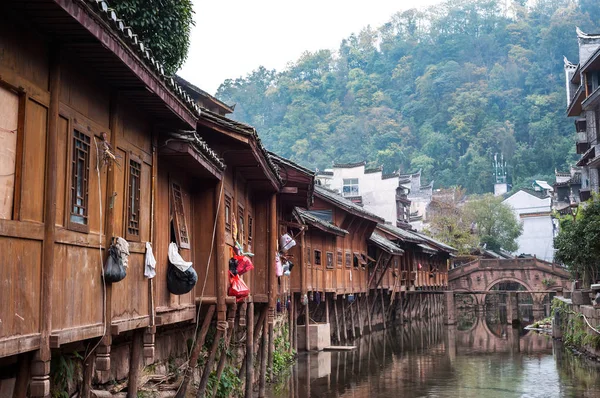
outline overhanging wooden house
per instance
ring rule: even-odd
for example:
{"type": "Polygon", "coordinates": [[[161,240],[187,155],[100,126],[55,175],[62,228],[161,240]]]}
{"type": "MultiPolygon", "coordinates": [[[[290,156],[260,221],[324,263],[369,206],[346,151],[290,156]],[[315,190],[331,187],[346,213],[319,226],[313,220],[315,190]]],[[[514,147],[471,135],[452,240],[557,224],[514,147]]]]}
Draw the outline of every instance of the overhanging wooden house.
{"type": "Polygon", "coordinates": [[[402,291],[419,289],[441,289],[447,286],[448,264],[448,260],[456,251],[455,249],[423,234],[400,228],[387,224],[379,224],[377,227],[377,232],[395,243],[404,250],[404,254],[401,258],[400,263],[400,288],[402,291]]]}

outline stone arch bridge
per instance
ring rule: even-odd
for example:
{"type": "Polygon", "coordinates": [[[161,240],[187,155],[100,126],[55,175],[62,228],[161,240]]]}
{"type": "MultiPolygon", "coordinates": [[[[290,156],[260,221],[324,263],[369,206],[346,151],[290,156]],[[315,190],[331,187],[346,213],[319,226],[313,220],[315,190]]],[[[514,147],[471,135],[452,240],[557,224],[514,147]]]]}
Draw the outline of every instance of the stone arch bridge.
{"type": "Polygon", "coordinates": [[[534,258],[525,259],[479,259],[449,271],[448,279],[449,289],[457,293],[473,293],[480,305],[486,297],[484,292],[491,291],[493,287],[500,283],[507,282],[516,282],[523,286],[524,290],[531,294],[535,305],[540,305],[548,291],[559,291],[567,288],[570,277],[569,272],[560,266],[534,258]]]}

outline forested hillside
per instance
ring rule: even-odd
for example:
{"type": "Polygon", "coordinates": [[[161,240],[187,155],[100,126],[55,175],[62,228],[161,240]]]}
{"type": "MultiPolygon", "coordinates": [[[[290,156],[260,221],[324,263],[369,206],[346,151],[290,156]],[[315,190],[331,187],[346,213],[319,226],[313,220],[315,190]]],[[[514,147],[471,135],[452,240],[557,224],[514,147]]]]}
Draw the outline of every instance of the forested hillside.
{"type": "Polygon", "coordinates": [[[492,188],[492,161],[494,153],[502,152],[507,159],[515,185],[527,184],[533,176],[551,178],[555,168],[565,169],[574,161],[574,127],[565,115],[566,104],[562,56],[578,62],[575,26],[587,32],[597,32],[600,21],[600,0],[532,0],[514,0],[508,8],[500,0],[448,0],[439,5],[423,10],[411,10],[393,15],[389,22],[377,29],[368,27],[344,40],[336,52],[325,50],[305,54],[282,72],[259,68],[245,77],[225,81],[218,90],[217,97],[236,106],[233,118],[256,126],[268,148],[311,168],[327,168],[334,162],[368,161],[371,166],[383,165],[386,172],[422,169],[426,180],[434,180],[437,187],[461,185],[471,193],[489,192],[492,188]]]}

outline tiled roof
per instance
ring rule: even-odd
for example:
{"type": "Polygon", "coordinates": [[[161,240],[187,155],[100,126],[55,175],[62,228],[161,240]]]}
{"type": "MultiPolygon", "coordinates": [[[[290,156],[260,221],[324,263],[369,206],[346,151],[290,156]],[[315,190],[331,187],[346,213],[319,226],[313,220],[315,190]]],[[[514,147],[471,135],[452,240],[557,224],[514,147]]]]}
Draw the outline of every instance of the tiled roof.
{"type": "Polygon", "coordinates": [[[382,172],[383,168],[383,167],[379,166],[381,167],[371,168],[365,169],[364,173],[367,174],[375,173],[380,172],[382,172]]]}
{"type": "Polygon", "coordinates": [[[423,250],[423,252],[430,254],[434,254],[438,252],[435,248],[424,243],[421,243],[417,245],[423,250]]]}
{"type": "Polygon", "coordinates": [[[532,189],[528,188],[522,188],[521,191],[523,191],[527,193],[540,199],[544,199],[550,197],[546,192],[540,191],[536,191],[532,189]]]}
{"type": "Polygon", "coordinates": [[[174,78],[165,74],[164,68],[161,63],[152,56],[151,43],[144,43],[127,23],[127,22],[121,19],[105,0],[86,0],[92,7],[97,9],[96,14],[108,22],[115,33],[121,37],[126,44],[136,52],[145,65],[154,71],[157,77],[161,79],[166,85],[186,106],[190,110],[197,116],[200,116],[202,110],[177,82],[174,78]]]}
{"type": "Polygon", "coordinates": [[[366,210],[362,207],[343,197],[338,194],[323,187],[316,184],[315,189],[315,194],[326,200],[335,204],[351,213],[358,215],[376,222],[383,222],[384,220],[380,217],[366,210]]]}
{"type": "Polygon", "coordinates": [[[365,161],[361,161],[363,162],[349,163],[343,163],[335,164],[334,162],[333,167],[336,168],[353,168],[367,165],[365,161]]]}
{"type": "Polygon", "coordinates": [[[322,219],[310,213],[310,211],[304,210],[297,207],[294,210],[302,222],[315,226],[322,230],[326,230],[330,232],[340,236],[347,235],[348,231],[338,227],[337,226],[322,219]]]}
{"type": "Polygon", "coordinates": [[[395,236],[404,241],[415,243],[420,243],[424,242],[424,240],[410,231],[388,224],[378,224],[378,228],[391,234],[395,236]]]}
{"type": "Polygon", "coordinates": [[[152,56],[152,52],[147,43],[142,42],[131,28],[127,25],[126,21],[121,20],[113,9],[109,7],[109,3],[104,0],[87,0],[92,6],[96,6],[98,10],[98,15],[109,22],[115,32],[132,48],[137,52],[143,62],[156,73],[156,74],[185,105],[190,110],[194,113],[196,117],[205,117],[214,121],[222,125],[227,125],[238,130],[244,130],[246,133],[254,136],[270,167],[281,184],[281,179],[276,168],[253,127],[234,121],[212,112],[196,104],[192,97],[176,82],[175,77],[165,75],[164,67],[152,56]]]}
{"type": "Polygon", "coordinates": [[[385,251],[391,254],[403,254],[404,250],[397,245],[376,232],[373,232],[369,239],[373,243],[378,246],[385,251]]]}
{"type": "MultiPolygon", "coordinates": [[[[396,172],[393,173],[385,174],[382,175],[382,180],[388,179],[395,178],[399,177],[399,174],[396,172]]],[[[408,181],[410,181],[409,179],[408,181]]]]}
{"type": "Polygon", "coordinates": [[[224,170],[226,167],[223,161],[199,136],[195,131],[178,131],[169,133],[169,136],[174,139],[188,142],[193,146],[196,151],[208,159],[217,166],[220,170],[224,170]]]}
{"type": "Polygon", "coordinates": [[[418,232],[414,232],[414,234],[422,238],[435,246],[440,247],[442,250],[450,252],[455,252],[458,250],[453,247],[446,244],[429,236],[418,232]]]}
{"type": "Polygon", "coordinates": [[[289,159],[283,157],[273,152],[269,151],[268,152],[269,156],[275,160],[277,162],[288,165],[301,171],[306,174],[310,175],[311,176],[315,176],[315,171],[313,171],[296,163],[289,159]]]}
{"type": "Polygon", "coordinates": [[[317,175],[326,176],[333,176],[334,173],[331,171],[319,171],[318,170],[317,175]]]}

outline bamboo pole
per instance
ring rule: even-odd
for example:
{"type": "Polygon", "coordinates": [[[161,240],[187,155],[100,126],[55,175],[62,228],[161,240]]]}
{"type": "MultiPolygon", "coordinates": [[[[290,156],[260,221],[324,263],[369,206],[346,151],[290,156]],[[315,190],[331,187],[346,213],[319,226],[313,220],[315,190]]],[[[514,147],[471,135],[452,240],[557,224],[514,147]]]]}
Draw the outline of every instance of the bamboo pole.
{"type": "Polygon", "coordinates": [[[193,373],[198,361],[199,356],[205,341],[206,336],[216,308],[216,305],[211,305],[208,309],[201,327],[195,337],[196,340],[189,357],[188,365],[184,375],[184,379],[181,386],[176,394],[176,398],[184,398],[193,373]]]}

